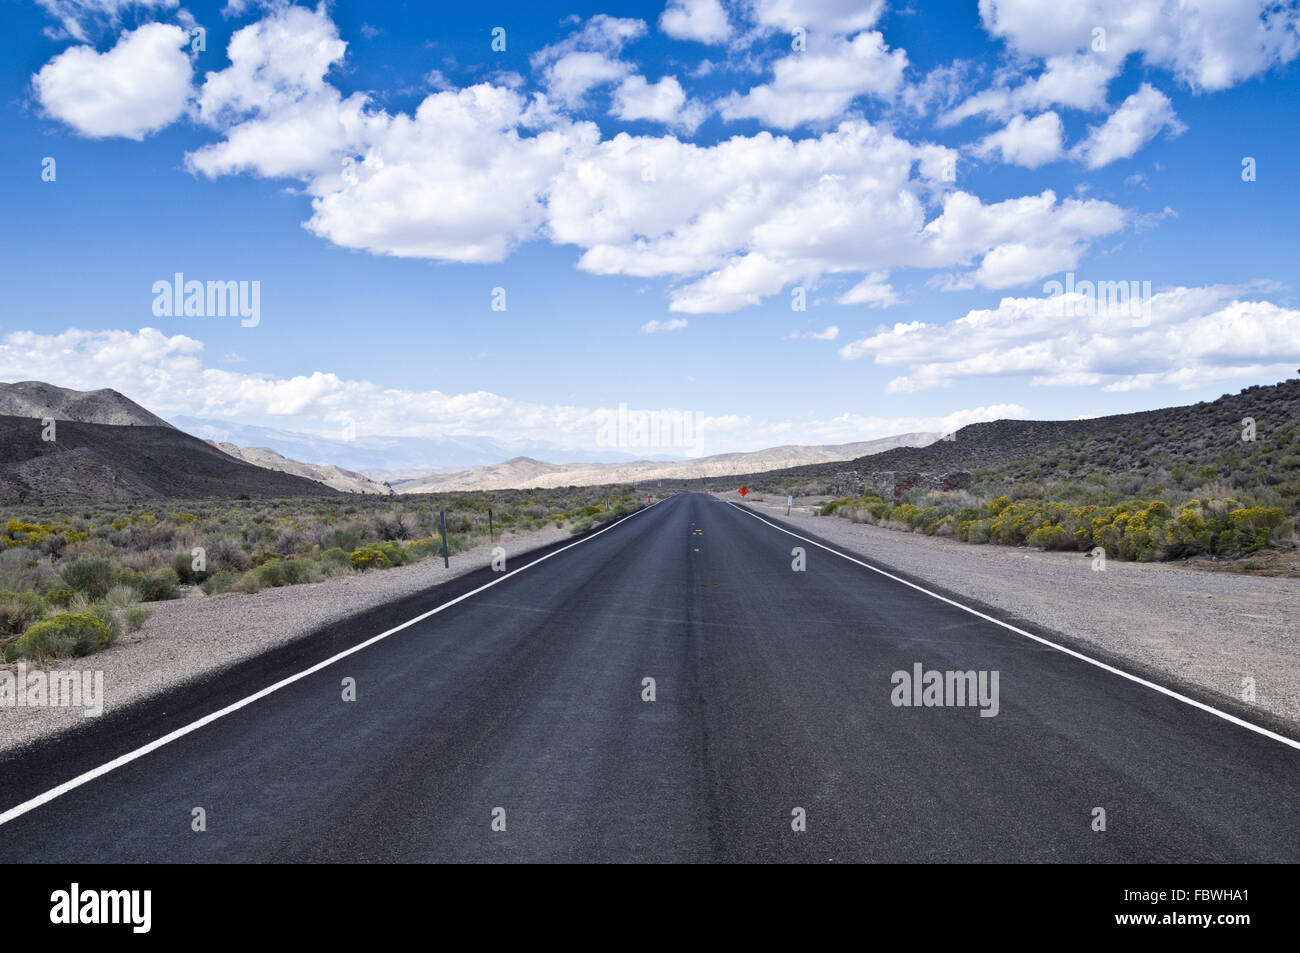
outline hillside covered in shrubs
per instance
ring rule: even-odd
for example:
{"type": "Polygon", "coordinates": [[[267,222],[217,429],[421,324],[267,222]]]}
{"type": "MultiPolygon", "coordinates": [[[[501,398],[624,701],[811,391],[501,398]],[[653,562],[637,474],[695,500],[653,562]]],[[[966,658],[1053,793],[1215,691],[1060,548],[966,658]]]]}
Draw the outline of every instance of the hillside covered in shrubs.
{"type": "Polygon", "coordinates": [[[107,647],[125,631],[140,627],[151,612],[147,604],[187,595],[212,595],[312,582],[336,576],[399,566],[443,553],[438,512],[445,511],[449,553],[455,554],[489,540],[489,511],[496,538],[549,525],[568,526],[575,533],[636,510],[642,505],[623,488],[592,487],[403,497],[329,496],[279,500],[163,501],[55,508],[29,507],[20,512],[0,510],[0,654],[6,662],[87,655],[107,647]]]}
{"type": "Polygon", "coordinates": [[[959,454],[971,428],[962,429],[941,451],[943,469],[929,472],[902,471],[891,492],[883,487],[837,498],[821,507],[822,513],[899,529],[953,537],[961,541],[1091,551],[1098,547],[1114,558],[1148,561],[1198,556],[1235,557],[1295,544],[1295,524],[1300,515],[1300,379],[1268,387],[1253,387],[1213,402],[1091,421],[1092,426],[1066,440],[993,465],[975,467],[964,474],[963,489],[933,489],[935,475],[963,461],[959,454]]]}

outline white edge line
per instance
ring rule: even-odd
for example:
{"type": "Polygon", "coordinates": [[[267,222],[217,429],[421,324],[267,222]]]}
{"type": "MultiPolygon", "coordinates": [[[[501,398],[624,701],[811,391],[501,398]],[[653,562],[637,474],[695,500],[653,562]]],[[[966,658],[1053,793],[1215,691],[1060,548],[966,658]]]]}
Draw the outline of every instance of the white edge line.
{"type": "Polygon", "coordinates": [[[1027,638],[1216,716],[1220,718],[1296,749],[1300,749],[1300,742],[1284,736],[1165,687],[1005,622],[867,563],[786,529],[731,501],[719,500],[771,527],[932,597],[1027,638]]]}
{"type": "Polygon", "coordinates": [[[113,771],[205,726],[239,710],[289,685],[309,676],[390,636],[424,620],[550,558],[588,541],[628,521],[662,502],[663,498],[590,535],[544,555],[478,588],[463,594],[424,613],[370,638],[241,699],[99,766],[81,774],[0,814],[0,826],[85,784],[113,771]]]}

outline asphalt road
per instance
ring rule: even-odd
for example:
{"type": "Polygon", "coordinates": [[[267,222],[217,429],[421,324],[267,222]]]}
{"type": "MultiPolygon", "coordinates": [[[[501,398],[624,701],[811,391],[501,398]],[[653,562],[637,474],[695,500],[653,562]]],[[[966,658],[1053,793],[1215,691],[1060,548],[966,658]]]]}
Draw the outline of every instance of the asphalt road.
{"type": "MultiPolygon", "coordinates": [[[[1123,862],[1300,861],[1300,751],[1021,636],[809,545],[805,572],[791,569],[795,540],[737,508],[702,495],[680,495],[0,826],[0,861],[1058,861],[1123,862]],[[896,707],[892,673],[926,669],[999,672],[998,713],[982,718],[978,707],[896,707]],[[342,701],[342,679],[355,678],[357,700],[342,701]],[[206,831],[191,830],[195,807],[205,811],[206,831]],[[654,678],[655,701],[643,700],[645,678],[654,678]],[[1105,831],[1094,830],[1095,808],[1105,809],[1105,831]],[[796,807],[804,810],[806,830],[793,830],[796,807]]],[[[27,767],[57,776],[61,754],[57,745],[36,752],[27,767]]],[[[20,786],[0,777],[0,809],[13,807],[20,786]]]]}

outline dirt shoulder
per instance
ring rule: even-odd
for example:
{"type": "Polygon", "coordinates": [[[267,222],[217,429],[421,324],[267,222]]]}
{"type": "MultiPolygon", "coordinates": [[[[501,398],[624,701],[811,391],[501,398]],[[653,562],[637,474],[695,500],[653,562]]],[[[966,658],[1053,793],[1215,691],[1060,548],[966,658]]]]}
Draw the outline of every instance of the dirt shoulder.
{"type": "Polygon", "coordinates": [[[1190,569],[1173,564],[1107,561],[1105,572],[1094,571],[1086,554],[961,543],[948,539],[890,530],[837,517],[817,517],[809,506],[796,506],[787,518],[784,502],[747,503],[756,514],[775,516],[795,530],[804,529],[853,554],[1002,611],[1007,622],[1021,621],[1067,637],[1078,646],[1092,646],[1109,658],[1131,662],[1130,670],[1167,684],[1195,688],[1240,714],[1244,704],[1293,737],[1300,736],[1300,586],[1292,579],[1190,569]],[[1254,679],[1255,701],[1243,698],[1245,679],[1254,679]]]}

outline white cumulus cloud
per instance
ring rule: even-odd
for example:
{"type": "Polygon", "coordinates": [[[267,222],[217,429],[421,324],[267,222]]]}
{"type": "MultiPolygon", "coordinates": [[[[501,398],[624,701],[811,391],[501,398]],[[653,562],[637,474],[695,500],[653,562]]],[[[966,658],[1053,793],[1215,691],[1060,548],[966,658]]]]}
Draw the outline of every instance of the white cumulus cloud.
{"type": "Polygon", "coordinates": [[[1160,133],[1167,130],[1171,136],[1178,136],[1186,128],[1178,119],[1168,97],[1145,82],[1139,90],[1130,96],[1101,124],[1091,129],[1087,138],[1071,151],[1089,168],[1099,168],[1119,159],[1129,158],[1160,133]]]}
{"type": "Polygon", "coordinates": [[[973,151],[978,156],[985,158],[996,155],[1002,162],[1030,168],[1035,168],[1059,158],[1062,153],[1063,126],[1059,116],[1054,112],[1049,111],[1031,119],[1021,116],[1013,117],[1004,128],[987,136],[979,142],[973,151]]]}
{"type": "Polygon", "coordinates": [[[1300,10],[1293,4],[1264,0],[1181,0],[1175,4],[1162,0],[1083,0],[1055,5],[1047,16],[1039,0],[982,0],[979,12],[986,29],[1021,54],[1033,57],[1050,57],[1082,52],[1102,54],[1118,67],[1126,56],[1137,53],[1148,65],[1169,69],[1179,80],[1198,90],[1221,90],[1295,58],[1300,49],[1300,10]]]}
{"type": "MultiPolygon", "coordinates": [[[[323,8],[282,7],[233,35],[227,69],[208,73],[199,96],[199,117],[223,136],[186,157],[192,170],[210,176],[247,173],[300,180],[313,205],[307,228],[337,245],[383,255],[463,262],[500,262],[521,242],[545,240],[579,249],[578,268],[592,274],[667,278],[670,310],[681,314],[736,311],[797,283],[812,285],[824,276],[843,275],[858,283],[839,300],[883,308],[898,301],[886,275],[897,266],[941,270],[941,286],[1009,288],[1075,265],[1092,243],[1129,225],[1129,213],[1103,200],[1059,199],[1050,191],[989,204],[949,182],[957,151],[901,138],[884,126],[853,118],[819,134],[797,139],[764,131],[699,146],[670,134],[603,137],[595,123],[574,119],[546,95],[489,83],[432,92],[410,113],[388,113],[357,92],[345,98],[328,77],[344,60],[347,48],[323,8]]],[[[615,114],[686,128],[698,121],[695,104],[672,76],[653,82],[629,72],[610,97],[615,114]]],[[[641,21],[596,17],[536,57],[542,72],[568,54],[587,51],[613,57],[644,28],[641,21]]],[[[880,52],[878,34],[863,34],[856,41],[880,52]]],[[[814,56],[808,83],[821,73],[814,56]]]]}
{"type": "Polygon", "coordinates": [[[614,93],[611,114],[625,121],[649,120],[680,128],[689,133],[694,131],[707,115],[707,108],[697,101],[689,101],[679,81],[671,76],[664,77],[655,83],[649,83],[642,75],[632,75],[623,80],[614,93]]]}
{"type": "Polygon", "coordinates": [[[719,0],[671,0],[660,17],[659,24],[661,31],[676,39],[697,41],[708,44],[724,42],[730,37],[732,30],[725,10],[719,0]]]}
{"type": "Polygon", "coordinates": [[[532,55],[530,61],[533,69],[539,72],[549,97],[570,108],[582,107],[587,92],[599,86],[616,82],[635,71],[634,65],[619,59],[625,45],[644,36],[648,30],[643,20],[629,18],[619,18],[600,14],[589,19],[582,27],[556,43],[548,45],[532,55]]]}
{"type": "Polygon", "coordinates": [[[862,32],[851,39],[834,37],[820,48],[790,54],[775,62],[772,81],[752,88],[746,94],[732,93],[718,104],[721,115],[728,120],[756,118],[768,125],[780,128],[790,128],[812,121],[836,119],[843,114],[856,97],[865,95],[887,100],[901,88],[908,57],[903,50],[890,50],[879,32],[862,32]]]}
{"type": "Polygon", "coordinates": [[[889,382],[889,392],[902,393],[948,386],[965,379],[1025,376],[1038,386],[1097,386],[1114,391],[1143,389],[1160,384],[1189,388],[1221,381],[1284,376],[1300,357],[1300,311],[1249,297],[1250,289],[1230,286],[1180,287],[1144,296],[1139,282],[1137,295],[1132,294],[1132,280],[1116,278],[1113,286],[1092,284],[1087,290],[1044,297],[1004,298],[995,308],[975,310],[948,324],[900,323],[840,347],[841,356],[850,360],[871,357],[877,365],[909,367],[906,374],[889,382]]]}
{"type": "Polygon", "coordinates": [[[71,126],[79,133],[92,138],[119,137],[140,140],[180,118],[191,95],[192,64],[184,49],[191,37],[178,26],[152,23],[122,34],[113,48],[101,54],[89,45],[73,46],[53,58],[32,78],[36,97],[47,114],[71,126]]]}
{"type": "Polygon", "coordinates": [[[948,124],[983,113],[1006,119],[1019,112],[1044,110],[1056,106],[1099,112],[1106,107],[1106,89],[1133,56],[1149,68],[1166,70],[1195,93],[1223,90],[1294,60],[1300,52],[1300,5],[1264,0],[1085,0],[1054,5],[1047,16],[1040,0],[981,0],[980,17],[988,33],[1005,41],[1012,60],[1009,69],[1000,71],[994,85],[971,96],[943,116],[948,124]]]}

